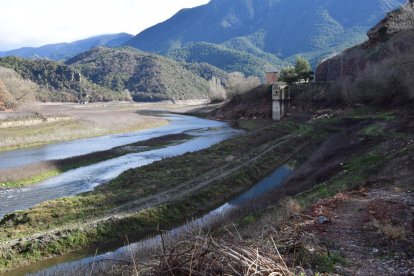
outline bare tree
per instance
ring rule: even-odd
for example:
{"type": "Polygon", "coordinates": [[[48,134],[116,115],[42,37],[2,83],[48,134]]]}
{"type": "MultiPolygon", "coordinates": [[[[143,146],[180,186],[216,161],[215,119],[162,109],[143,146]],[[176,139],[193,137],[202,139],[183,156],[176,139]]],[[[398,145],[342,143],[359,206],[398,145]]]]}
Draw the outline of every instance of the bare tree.
{"type": "Polygon", "coordinates": [[[211,96],[212,103],[216,101],[219,102],[225,101],[227,98],[226,91],[223,86],[220,78],[213,76],[211,80],[209,82],[209,89],[211,96]]]}
{"type": "Polygon", "coordinates": [[[3,90],[6,90],[11,96],[13,100],[17,102],[34,101],[36,92],[40,89],[38,85],[29,80],[24,79],[13,70],[1,67],[0,68],[0,80],[4,86],[3,90]]]}
{"type": "Polygon", "coordinates": [[[242,73],[238,72],[234,72],[229,74],[228,81],[226,88],[227,96],[232,97],[239,94],[242,94],[260,85],[260,78],[253,76],[245,77],[242,73]]]}

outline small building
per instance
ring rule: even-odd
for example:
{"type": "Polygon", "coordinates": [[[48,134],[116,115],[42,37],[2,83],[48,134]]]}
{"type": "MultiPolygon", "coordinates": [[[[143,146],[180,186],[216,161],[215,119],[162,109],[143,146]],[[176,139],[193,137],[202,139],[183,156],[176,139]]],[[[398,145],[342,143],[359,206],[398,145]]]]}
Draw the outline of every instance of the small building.
{"type": "Polygon", "coordinates": [[[266,85],[274,85],[278,82],[279,78],[279,72],[275,71],[270,71],[272,72],[266,72],[266,85]]]}
{"type": "Polygon", "coordinates": [[[272,102],[273,100],[272,109],[272,119],[278,121],[280,121],[287,113],[290,101],[290,92],[289,87],[287,83],[279,82],[272,86],[272,102]]]}

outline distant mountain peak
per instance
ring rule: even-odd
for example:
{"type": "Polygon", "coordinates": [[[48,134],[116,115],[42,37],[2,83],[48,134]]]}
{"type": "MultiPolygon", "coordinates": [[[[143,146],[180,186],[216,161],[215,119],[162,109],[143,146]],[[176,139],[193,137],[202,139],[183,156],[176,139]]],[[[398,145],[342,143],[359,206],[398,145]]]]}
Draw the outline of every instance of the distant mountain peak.
{"type": "Polygon", "coordinates": [[[16,56],[25,58],[36,59],[65,60],[74,56],[80,53],[91,49],[98,46],[114,47],[118,47],[124,44],[134,36],[126,33],[119,33],[117,34],[109,34],[96,36],[85,39],[80,40],[69,43],[63,43],[51,44],[38,47],[25,47],[18,49],[5,52],[0,52],[0,56],[16,56]]]}

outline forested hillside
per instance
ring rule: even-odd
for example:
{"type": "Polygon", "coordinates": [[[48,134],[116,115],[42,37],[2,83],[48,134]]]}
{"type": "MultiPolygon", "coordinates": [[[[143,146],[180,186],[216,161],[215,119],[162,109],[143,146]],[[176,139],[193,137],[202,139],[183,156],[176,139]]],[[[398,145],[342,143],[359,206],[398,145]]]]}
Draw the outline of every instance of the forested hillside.
{"type": "MultiPolygon", "coordinates": [[[[44,60],[30,60],[14,57],[0,58],[0,66],[11,69],[18,73],[24,79],[29,80],[39,85],[44,91],[41,95],[37,95],[37,99],[43,101],[53,101],[72,102],[81,100],[84,101],[100,101],[127,100],[130,98],[129,94],[121,91],[112,91],[108,89],[92,83],[87,79],[77,70],[62,63],[44,60]]],[[[12,95],[15,91],[9,91],[12,95]]]]}
{"type": "Polygon", "coordinates": [[[124,48],[112,49],[99,47],[68,60],[66,63],[81,71],[83,75],[97,84],[116,91],[123,91],[128,90],[135,100],[143,100],[147,101],[164,100],[207,99],[211,96],[208,81],[212,76],[223,77],[225,73],[218,69],[206,64],[196,64],[190,65],[177,62],[162,56],[147,53],[136,50],[132,48],[124,48]]]}
{"type": "Polygon", "coordinates": [[[182,10],[173,17],[142,32],[125,44],[142,50],[164,54],[186,61],[208,62],[225,70],[243,69],[241,72],[259,74],[258,66],[267,65],[280,66],[283,61],[288,62],[294,59],[295,55],[300,54],[311,60],[314,65],[322,58],[366,40],[366,31],[383,17],[389,11],[406,2],[405,0],[365,0],[332,1],[322,0],[315,1],[301,0],[212,0],[208,4],[195,8],[182,10]],[[245,58],[246,69],[240,65],[241,58],[245,58]],[[227,62],[220,62],[223,58],[227,62]]]}

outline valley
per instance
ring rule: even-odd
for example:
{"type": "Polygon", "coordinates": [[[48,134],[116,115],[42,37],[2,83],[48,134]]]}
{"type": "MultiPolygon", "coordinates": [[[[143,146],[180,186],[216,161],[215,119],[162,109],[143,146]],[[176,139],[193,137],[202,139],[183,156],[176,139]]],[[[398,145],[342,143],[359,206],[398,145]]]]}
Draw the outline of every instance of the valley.
{"type": "MultiPolygon", "coordinates": [[[[177,11],[134,36],[107,27],[128,22],[147,22],[145,17],[130,19],[132,5],[117,1],[116,8],[124,8],[124,13],[112,14],[98,24],[99,18],[109,11],[97,4],[86,20],[95,24],[83,24],[79,21],[54,22],[64,30],[74,27],[114,30],[114,34],[98,35],[68,43],[59,43],[0,52],[0,65],[0,275],[149,275],[247,275],[313,276],[344,275],[414,275],[414,78],[414,3],[403,0],[336,1],[240,0],[212,0],[177,11]]],[[[165,10],[151,10],[142,1],[135,3],[152,17],[165,10]]],[[[169,2],[165,12],[174,6],[182,8],[177,2],[169,2]]],[[[72,10],[73,0],[65,9],[72,10]]],[[[75,12],[81,21],[82,11],[75,12]]],[[[0,25],[0,32],[9,27],[0,25]]],[[[9,38],[0,36],[0,42],[9,38]]]]}

